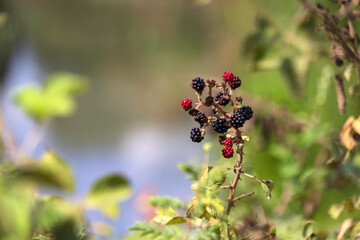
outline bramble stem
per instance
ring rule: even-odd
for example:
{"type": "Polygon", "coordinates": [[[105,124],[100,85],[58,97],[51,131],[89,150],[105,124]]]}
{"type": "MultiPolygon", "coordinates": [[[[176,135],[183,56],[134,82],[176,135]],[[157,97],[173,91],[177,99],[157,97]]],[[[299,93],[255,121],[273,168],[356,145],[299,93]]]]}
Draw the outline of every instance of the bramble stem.
{"type": "MultiPolygon", "coordinates": [[[[241,199],[241,198],[236,199],[235,196],[235,192],[237,184],[240,179],[240,175],[242,174],[242,168],[243,154],[244,156],[243,150],[244,144],[243,146],[243,141],[237,144],[238,149],[237,153],[237,158],[235,164],[233,168],[236,170],[236,174],[234,180],[225,188],[229,188],[230,190],[229,197],[227,198],[228,202],[228,204],[225,215],[229,215],[229,214],[233,206],[235,201],[241,199]]],[[[235,133],[236,137],[242,140],[241,133],[239,130],[236,130],[235,133]]],[[[249,196],[252,195],[251,193],[249,196]]]]}

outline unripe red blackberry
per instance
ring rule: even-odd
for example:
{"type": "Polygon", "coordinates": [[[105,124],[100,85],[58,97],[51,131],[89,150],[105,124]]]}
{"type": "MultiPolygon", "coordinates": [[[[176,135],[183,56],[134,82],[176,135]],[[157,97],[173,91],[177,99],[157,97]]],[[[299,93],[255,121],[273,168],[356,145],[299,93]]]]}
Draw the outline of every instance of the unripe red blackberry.
{"type": "Polygon", "coordinates": [[[223,75],[223,80],[226,81],[230,81],[234,78],[234,74],[232,72],[228,71],[226,71],[223,75]]]}
{"type": "Polygon", "coordinates": [[[191,85],[192,88],[198,92],[201,93],[205,87],[205,83],[203,79],[199,77],[198,77],[194,79],[193,78],[191,85]]]}
{"type": "Polygon", "coordinates": [[[212,125],[215,131],[219,133],[223,133],[227,132],[228,128],[228,126],[226,120],[227,119],[222,118],[218,118],[212,125]]]}
{"type": "Polygon", "coordinates": [[[195,142],[199,143],[205,138],[201,135],[201,131],[200,128],[192,128],[191,132],[190,133],[190,137],[193,142],[195,142]]]}
{"type": "Polygon", "coordinates": [[[234,151],[232,147],[227,147],[229,146],[225,147],[222,149],[222,154],[225,158],[229,158],[233,157],[234,151]]]}
{"type": "Polygon", "coordinates": [[[228,82],[230,87],[232,88],[230,89],[235,89],[241,86],[241,81],[239,77],[235,76],[232,80],[228,82]]]}
{"type": "Polygon", "coordinates": [[[253,115],[253,111],[251,107],[249,106],[242,106],[239,110],[239,112],[241,112],[245,118],[247,120],[251,119],[253,115]]]}
{"type": "Polygon", "coordinates": [[[188,109],[192,108],[192,103],[191,99],[187,98],[186,98],[181,101],[181,105],[184,110],[190,110],[188,109]]]}
{"type": "Polygon", "coordinates": [[[200,112],[198,112],[194,119],[194,120],[200,124],[201,126],[208,120],[206,115],[204,113],[200,112]]]}
{"type": "Polygon", "coordinates": [[[230,117],[230,122],[232,127],[237,128],[242,127],[246,120],[246,119],[242,112],[239,111],[235,113],[230,117]]]}
{"type": "Polygon", "coordinates": [[[222,142],[223,144],[224,145],[228,147],[232,147],[233,143],[232,139],[230,138],[228,139],[227,139],[222,142]]]}
{"type": "Polygon", "coordinates": [[[230,101],[228,97],[229,96],[224,96],[223,98],[223,92],[219,92],[215,97],[215,101],[219,101],[222,97],[221,103],[220,101],[219,105],[226,106],[229,102],[230,101]]]}

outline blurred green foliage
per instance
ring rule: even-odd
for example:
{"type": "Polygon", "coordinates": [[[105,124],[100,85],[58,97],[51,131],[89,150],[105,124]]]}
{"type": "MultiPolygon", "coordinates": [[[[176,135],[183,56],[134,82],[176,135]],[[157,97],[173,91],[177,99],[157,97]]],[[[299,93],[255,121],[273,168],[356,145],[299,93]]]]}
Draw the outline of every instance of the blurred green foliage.
{"type": "MultiPolygon", "coordinates": [[[[126,178],[120,174],[114,174],[103,177],[95,182],[84,199],[79,199],[75,202],[70,201],[65,198],[75,191],[75,181],[71,166],[53,151],[47,150],[40,159],[31,159],[31,155],[26,155],[21,147],[15,145],[9,138],[10,134],[0,122],[0,134],[3,146],[0,162],[0,240],[75,240],[94,239],[92,235],[93,231],[91,225],[84,216],[85,209],[95,209],[114,219],[119,215],[118,203],[126,199],[131,193],[131,189],[126,178]],[[45,194],[49,189],[57,190],[58,195],[45,194]]],[[[65,72],[51,75],[41,88],[28,87],[20,90],[15,99],[20,108],[37,122],[36,129],[57,116],[70,116],[75,109],[74,95],[85,90],[86,84],[85,78],[65,72]]],[[[30,142],[36,139],[29,139],[30,142]]]]}

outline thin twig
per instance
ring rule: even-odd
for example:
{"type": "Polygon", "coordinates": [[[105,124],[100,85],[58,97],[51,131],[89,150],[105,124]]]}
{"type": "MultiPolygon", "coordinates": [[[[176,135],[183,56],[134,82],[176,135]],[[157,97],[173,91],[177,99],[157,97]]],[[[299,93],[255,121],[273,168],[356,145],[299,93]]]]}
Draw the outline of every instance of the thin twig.
{"type": "Polygon", "coordinates": [[[239,196],[233,199],[233,203],[234,202],[243,198],[248,197],[254,194],[256,192],[248,192],[250,193],[246,193],[239,196]]]}

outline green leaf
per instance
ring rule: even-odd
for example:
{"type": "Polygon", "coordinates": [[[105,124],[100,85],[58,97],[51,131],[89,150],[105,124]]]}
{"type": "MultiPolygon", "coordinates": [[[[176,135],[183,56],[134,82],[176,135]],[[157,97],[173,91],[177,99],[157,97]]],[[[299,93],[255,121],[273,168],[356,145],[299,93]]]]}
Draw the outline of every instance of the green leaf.
{"type": "Polygon", "coordinates": [[[34,86],[28,86],[18,92],[15,97],[16,104],[27,114],[35,120],[39,122],[42,122],[56,116],[69,116],[75,111],[75,103],[72,97],[86,90],[86,81],[80,76],[68,73],[58,73],[49,77],[43,87],[39,88],[34,86]]]}
{"type": "Polygon", "coordinates": [[[189,175],[188,178],[190,180],[198,180],[199,177],[201,173],[201,167],[196,167],[190,164],[180,163],[178,166],[178,168],[189,175]]]}
{"type": "Polygon", "coordinates": [[[52,151],[47,151],[41,158],[39,162],[29,162],[18,166],[15,171],[18,180],[25,183],[37,184],[47,186],[56,187],[69,192],[73,192],[75,183],[73,173],[71,167],[63,160],[52,151]]]}
{"type": "Polygon", "coordinates": [[[114,218],[118,217],[119,211],[118,206],[118,202],[125,199],[131,195],[131,189],[128,182],[126,178],[119,174],[113,174],[104,177],[100,179],[93,185],[86,198],[86,202],[88,206],[99,210],[103,213],[109,217],[114,218]]]}
{"type": "Polygon", "coordinates": [[[167,197],[160,197],[156,196],[158,197],[150,197],[149,199],[149,203],[152,207],[153,206],[160,208],[165,208],[170,207],[178,209],[186,209],[186,204],[185,204],[178,199],[177,198],[167,197]]]}

